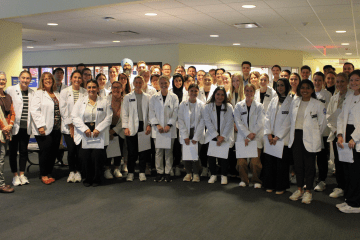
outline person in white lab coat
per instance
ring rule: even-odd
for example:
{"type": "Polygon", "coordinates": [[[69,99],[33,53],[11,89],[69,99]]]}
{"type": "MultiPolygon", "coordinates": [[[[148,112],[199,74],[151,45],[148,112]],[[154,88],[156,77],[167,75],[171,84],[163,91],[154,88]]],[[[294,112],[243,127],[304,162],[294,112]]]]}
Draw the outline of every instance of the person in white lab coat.
{"type": "Polygon", "coordinates": [[[288,132],[284,137],[279,134],[281,128],[289,113],[290,106],[293,98],[288,94],[291,88],[289,81],[285,78],[280,78],[277,82],[277,89],[276,87],[277,96],[272,99],[265,116],[264,127],[264,141],[269,141],[270,145],[276,145],[278,140],[284,141],[283,158],[278,158],[265,153],[264,152],[263,169],[263,186],[267,192],[272,192],[275,190],[277,194],[282,194],[290,187],[289,182],[289,159],[292,154],[290,148],[288,148],[289,134],[288,132]]]}
{"type": "MultiPolygon", "coordinates": [[[[317,153],[317,164],[319,172],[319,176],[317,182],[317,184],[314,190],[317,191],[323,191],[326,189],[326,185],[325,181],[327,177],[328,171],[328,161],[330,157],[330,147],[327,141],[330,131],[330,130],[327,126],[322,134],[323,147],[320,152],[317,153]]],[[[313,81],[315,89],[315,93],[318,100],[325,104],[326,109],[332,95],[332,94],[324,88],[325,82],[325,75],[321,72],[316,72],[313,76],[313,81]]]]}
{"type": "Polygon", "coordinates": [[[256,90],[254,98],[255,101],[258,102],[262,103],[264,107],[264,110],[267,111],[268,106],[272,98],[276,96],[277,95],[275,91],[272,87],[268,86],[269,82],[269,77],[266,73],[262,73],[264,74],[261,74],[259,79],[260,89],[256,90]]]}
{"type": "Polygon", "coordinates": [[[76,102],[86,96],[87,92],[84,88],[80,87],[82,80],[80,71],[77,70],[72,73],[70,78],[71,82],[71,86],[67,88],[60,93],[60,102],[61,124],[61,131],[64,137],[67,146],[68,152],[69,176],[67,180],[68,183],[81,182],[82,179],[81,176],[82,167],[79,155],[79,147],[77,147],[74,141],[74,127],[71,115],[71,113],[76,102]]]}
{"type": "Polygon", "coordinates": [[[59,100],[59,93],[55,92],[56,88],[55,79],[51,73],[45,72],[40,76],[40,84],[38,90],[36,91],[30,104],[30,110],[32,118],[34,122],[32,126],[32,132],[35,136],[37,142],[39,146],[39,163],[41,180],[43,183],[48,185],[56,181],[52,176],[51,176],[57,154],[59,150],[59,144],[61,137],[61,118],[59,100]]]}
{"type": "Polygon", "coordinates": [[[106,98],[106,96],[108,96],[111,91],[111,90],[106,89],[105,87],[107,80],[106,76],[104,75],[106,74],[100,73],[95,77],[97,78],[95,78],[99,85],[100,90],[99,92],[99,96],[104,97],[102,98],[106,98]]]}
{"type": "Polygon", "coordinates": [[[297,73],[291,73],[289,80],[290,85],[291,87],[291,91],[288,93],[293,97],[295,97],[297,93],[297,88],[301,80],[301,78],[299,74],[297,73]]]}
{"type": "Polygon", "coordinates": [[[254,85],[256,88],[256,90],[260,88],[259,80],[260,76],[260,73],[258,71],[254,71],[250,73],[250,83],[254,85]]]}
{"type": "Polygon", "coordinates": [[[337,120],[337,135],[338,139],[337,143],[340,148],[344,148],[344,143],[348,143],[348,147],[352,149],[353,157],[353,162],[343,162],[345,174],[345,187],[344,192],[345,202],[336,205],[342,213],[360,213],[360,70],[355,70],[349,74],[349,86],[354,92],[345,99],[341,112],[337,120]]]}
{"type": "MultiPolygon", "coordinates": [[[[228,103],[227,95],[224,86],[218,86],[215,90],[211,98],[206,105],[203,111],[204,118],[206,127],[205,139],[204,141],[205,145],[203,146],[206,151],[208,150],[210,141],[216,141],[218,147],[225,142],[231,143],[230,144],[229,148],[232,148],[234,144],[234,126],[233,109],[230,103],[228,103]]],[[[228,178],[227,180],[229,162],[228,158],[217,158],[221,167],[221,184],[228,184],[228,178]]],[[[216,161],[216,157],[208,156],[209,168],[210,168],[211,176],[208,182],[212,184],[217,181],[216,161]]]]}
{"type": "MultiPolygon", "coordinates": [[[[327,125],[330,129],[330,133],[327,141],[331,143],[333,147],[334,155],[334,160],[336,172],[335,176],[337,183],[337,187],[333,189],[333,191],[329,196],[335,198],[342,197],[344,194],[345,184],[345,180],[343,162],[340,162],[339,159],[337,147],[337,142],[338,140],[336,136],[337,132],[337,121],[328,121],[327,125]]],[[[326,116],[328,120],[336,111],[341,111],[343,106],[344,101],[349,95],[353,94],[353,90],[348,89],[349,80],[347,74],[343,73],[336,74],[335,82],[335,86],[337,93],[331,97],[329,104],[328,104],[326,116]]]]}
{"type": "Polygon", "coordinates": [[[149,114],[150,120],[152,127],[152,138],[154,138],[155,145],[156,147],[156,139],[162,134],[170,132],[170,136],[171,140],[170,145],[170,149],[160,148],[156,148],[156,153],[155,160],[157,175],[155,182],[161,182],[164,178],[164,172],[165,174],[165,182],[171,182],[172,180],[170,174],[171,169],[173,164],[173,148],[174,140],[177,136],[176,131],[176,124],[178,111],[179,101],[177,96],[168,90],[169,86],[169,76],[162,75],[159,79],[159,83],[161,91],[152,96],[150,100],[150,107],[149,114]],[[165,153],[165,170],[163,163],[163,157],[165,153]]]}
{"type": "Polygon", "coordinates": [[[326,109],[324,104],[317,100],[313,83],[310,80],[306,79],[300,82],[297,93],[298,97],[293,100],[290,107],[290,112],[288,117],[283,126],[281,135],[285,135],[286,131],[290,130],[290,137],[288,146],[292,149],[298,189],[290,197],[291,200],[296,201],[302,197],[302,203],[310,204],[312,200],[311,190],[313,189],[313,185],[315,174],[315,163],[316,153],[321,151],[321,136],[326,126],[326,109]],[[305,194],[303,189],[304,183],[306,186],[306,190],[305,194]]]}
{"type": "Polygon", "coordinates": [[[151,97],[152,96],[157,92],[156,89],[151,86],[150,77],[150,71],[148,70],[143,70],[139,72],[139,75],[143,77],[144,78],[144,82],[142,91],[147,94],[151,97]]]}
{"type": "MultiPolygon", "coordinates": [[[[252,84],[247,84],[244,89],[245,93],[245,99],[242,101],[236,104],[234,112],[234,117],[236,125],[238,130],[237,135],[237,140],[243,140],[246,147],[250,141],[256,141],[258,150],[258,157],[251,158],[250,163],[250,168],[252,172],[252,176],[251,181],[254,185],[254,188],[261,188],[262,184],[260,177],[262,166],[261,159],[260,161],[261,150],[263,147],[264,123],[264,114],[265,114],[263,105],[260,103],[255,101],[254,96],[256,87],[252,84]]],[[[239,184],[240,187],[245,187],[249,184],[248,171],[248,165],[247,160],[243,158],[239,158],[237,164],[237,168],[241,181],[239,184]]]]}
{"type": "MultiPolygon", "coordinates": [[[[200,150],[200,144],[203,144],[204,138],[204,131],[205,125],[203,117],[203,113],[204,105],[197,97],[199,92],[199,86],[196,84],[191,84],[188,89],[189,91],[189,100],[184,101],[180,104],[178,113],[179,135],[179,140],[181,145],[198,144],[200,150]]],[[[199,160],[194,161],[187,159],[183,159],[186,171],[186,175],[183,180],[188,182],[192,180],[194,182],[200,182],[199,172],[200,168],[199,160]]]]}
{"type": "Polygon", "coordinates": [[[124,95],[125,94],[127,94],[131,92],[130,81],[129,83],[129,78],[126,74],[122,73],[121,72],[118,76],[118,81],[122,84],[123,88],[124,95]]]}
{"type": "Polygon", "coordinates": [[[88,93],[88,97],[84,97],[75,104],[71,114],[75,128],[74,135],[74,140],[76,145],[82,144],[79,153],[84,167],[83,171],[85,174],[85,179],[83,183],[86,188],[92,185],[95,187],[101,184],[101,176],[103,164],[106,157],[105,146],[108,146],[109,142],[109,127],[111,123],[113,113],[110,105],[106,98],[98,97],[99,87],[97,80],[89,80],[86,87],[88,93]],[[96,138],[100,140],[103,140],[104,146],[103,148],[95,148],[83,149],[84,142],[88,138],[96,138]]]}
{"type": "Polygon", "coordinates": [[[201,90],[199,92],[198,99],[200,100],[204,103],[207,103],[211,98],[213,93],[217,86],[212,84],[213,80],[212,76],[210,74],[206,74],[203,81],[204,81],[204,87],[199,89],[201,90]]]}
{"type": "Polygon", "coordinates": [[[8,87],[5,92],[10,95],[12,99],[15,112],[15,119],[14,124],[12,130],[12,139],[9,143],[9,159],[11,170],[13,174],[13,180],[12,182],[14,186],[24,185],[29,183],[28,178],[24,175],[28,158],[28,145],[30,137],[32,130],[31,126],[32,124],[32,120],[31,115],[29,110],[30,104],[34,94],[34,91],[29,87],[32,77],[29,71],[24,70],[20,73],[19,78],[19,84],[12,86],[8,87]],[[19,150],[19,169],[20,171],[18,175],[17,154],[19,150]]]}
{"type": "Polygon", "coordinates": [[[150,157],[149,151],[145,150],[140,152],[138,150],[138,133],[143,132],[148,136],[151,132],[151,127],[149,119],[149,106],[150,96],[142,91],[143,85],[146,84],[142,76],[135,76],[133,83],[134,87],[134,91],[129,94],[125,95],[121,111],[122,115],[122,126],[126,137],[128,152],[128,170],[127,181],[134,181],[134,175],[135,165],[138,158],[139,158],[139,171],[140,169],[139,178],[140,181],[146,181],[145,171],[146,165],[146,159],[150,157]]]}
{"type": "Polygon", "coordinates": [[[111,92],[112,83],[116,81],[117,81],[119,72],[118,71],[117,67],[113,66],[110,66],[109,69],[109,81],[107,81],[105,85],[105,89],[109,92],[111,92]]]}

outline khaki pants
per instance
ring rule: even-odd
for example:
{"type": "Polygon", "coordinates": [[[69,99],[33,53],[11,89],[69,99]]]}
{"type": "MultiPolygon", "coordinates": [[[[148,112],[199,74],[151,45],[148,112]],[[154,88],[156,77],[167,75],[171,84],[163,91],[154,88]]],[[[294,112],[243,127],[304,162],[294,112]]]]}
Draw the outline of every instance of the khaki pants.
{"type": "MultiPolygon", "coordinates": [[[[259,177],[262,169],[262,165],[260,159],[261,149],[258,149],[258,157],[256,158],[251,158],[250,163],[250,169],[253,175],[252,174],[251,182],[254,183],[262,183],[262,182],[259,177]]],[[[239,173],[240,179],[241,177],[241,181],[243,181],[247,184],[249,184],[248,172],[249,172],[247,161],[246,159],[240,158],[237,160],[237,164],[236,169],[239,173]]]]}

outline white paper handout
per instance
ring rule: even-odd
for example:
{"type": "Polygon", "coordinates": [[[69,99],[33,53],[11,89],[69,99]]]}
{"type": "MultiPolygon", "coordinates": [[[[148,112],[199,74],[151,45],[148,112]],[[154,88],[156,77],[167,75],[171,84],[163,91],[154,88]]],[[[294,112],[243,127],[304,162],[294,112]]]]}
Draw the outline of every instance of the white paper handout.
{"type": "Polygon", "coordinates": [[[151,134],[146,135],[145,132],[145,131],[141,132],[138,132],[138,152],[140,152],[151,149],[151,139],[150,141],[151,134]]]}
{"type": "Polygon", "coordinates": [[[191,161],[198,160],[198,143],[195,144],[194,145],[190,139],[190,145],[182,144],[182,159],[185,161],[191,161]]]}
{"type": "Polygon", "coordinates": [[[255,141],[250,141],[248,144],[248,146],[245,146],[245,141],[240,139],[238,139],[236,143],[235,141],[236,154],[236,158],[253,158],[258,157],[257,143],[256,139],[255,141]]]}
{"type": "Polygon", "coordinates": [[[229,149],[230,143],[228,142],[222,142],[221,146],[217,146],[217,141],[210,141],[209,144],[208,151],[207,155],[209,156],[221,158],[226,159],[228,159],[229,149]]]}
{"type": "Polygon", "coordinates": [[[337,121],[338,117],[340,114],[342,110],[341,109],[337,109],[336,111],[327,118],[328,123],[329,123],[334,126],[337,126],[337,121]]]}
{"type": "Polygon", "coordinates": [[[163,133],[156,132],[156,135],[155,148],[164,149],[170,149],[171,147],[171,132],[163,133]]]}
{"type": "Polygon", "coordinates": [[[266,135],[266,137],[264,137],[264,153],[266,153],[272,156],[282,159],[283,156],[284,142],[280,140],[277,141],[275,145],[270,145],[269,140],[266,135]]]}
{"type": "Polygon", "coordinates": [[[339,158],[339,161],[343,162],[352,163],[354,162],[353,155],[353,150],[349,148],[348,143],[343,143],[344,148],[343,149],[338,146],[337,146],[339,158]]]}
{"type": "Polygon", "coordinates": [[[116,136],[113,138],[114,139],[109,141],[109,144],[106,150],[107,158],[111,158],[121,156],[121,151],[119,143],[119,138],[120,137],[116,136]]]}
{"type": "Polygon", "coordinates": [[[91,137],[87,138],[85,134],[83,134],[82,141],[82,148],[85,149],[104,149],[104,138],[102,133],[99,134],[97,138],[93,138],[93,133],[91,133],[91,137]]]}

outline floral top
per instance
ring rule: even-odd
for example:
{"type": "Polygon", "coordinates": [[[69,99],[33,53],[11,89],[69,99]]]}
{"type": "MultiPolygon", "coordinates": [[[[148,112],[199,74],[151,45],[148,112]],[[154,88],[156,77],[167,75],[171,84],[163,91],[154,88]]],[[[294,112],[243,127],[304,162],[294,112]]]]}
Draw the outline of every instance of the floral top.
{"type": "Polygon", "coordinates": [[[61,126],[61,117],[60,113],[59,102],[55,95],[54,97],[52,97],[53,102],[54,100],[54,125],[53,129],[56,130],[60,130],[61,126]]]}

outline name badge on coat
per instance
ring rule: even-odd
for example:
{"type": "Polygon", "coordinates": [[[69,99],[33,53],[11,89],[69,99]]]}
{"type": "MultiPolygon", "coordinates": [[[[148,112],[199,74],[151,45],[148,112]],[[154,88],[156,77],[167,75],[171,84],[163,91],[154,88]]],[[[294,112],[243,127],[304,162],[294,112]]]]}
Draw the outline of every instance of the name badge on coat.
{"type": "Polygon", "coordinates": [[[270,95],[269,94],[265,94],[265,97],[270,97],[270,95]]]}
{"type": "Polygon", "coordinates": [[[97,111],[103,111],[103,108],[97,108],[97,111]]]}
{"type": "Polygon", "coordinates": [[[137,100],[135,99],[129,99],[129,102],[135,102],[137,100]]]}
{"type": "Polygon", "coordinates": [[[248,113],[246,112],[241,112],[241,115],[246,115],[248,113]]]}
{"type": "Polygon", "coordinates": [[[322,102],[325,103],[325,100],[323,99],[320,99],[318,100],[322,102]]]}
{"type": "Polygon", "coordinates": [[[282,111],[282,114],[289,114],[289,111],[282,111]]]}
{"type": "Polygon", "coordinates": [[[315,115],[311,115],[312,118],[317,118],[317,114],[313,114],[315,115]]]}

